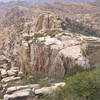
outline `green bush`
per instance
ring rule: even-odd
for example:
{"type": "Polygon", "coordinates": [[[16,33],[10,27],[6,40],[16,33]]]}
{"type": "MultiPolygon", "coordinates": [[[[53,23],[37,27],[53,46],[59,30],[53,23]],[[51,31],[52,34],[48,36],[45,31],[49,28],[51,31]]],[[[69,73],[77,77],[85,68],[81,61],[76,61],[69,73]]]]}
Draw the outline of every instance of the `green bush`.
{"type": "Polygon", "coordinates": [[[27,41],[31,40],[33,37],[34,36],[24,36],[24,40],[27,41]]]}
{"type": "Polygon", "coordinates": [[[56,30],[48,30],[45,32],[46,36],[56,37],[54,36],[61,32],[62,31],[58,30],[54,29],[56,30]]]}
{"type": "Polygon", "coordinates": [[[38,33],[34,34],[34,36],[35,38],[44,37],[44,34],[38,33]]]}
{"type": "Polygon", "coordinates": [[[76,75],[69,77],[66,81],[66,85],[63,89],[61,93],[62,93],[62,100],[100,100],[100,69],[97,69],[89,72],[85,72],[77,73],[76,75]]]}
{"type": "Polygon", "coordinates": [[[98,30],[90,26],[85,24],[82,22],[78,22],[74,20],[68,18],[64,18],[66,19],[62,20],[61,24],[61,28],[64,30],[67,30],[73,33],[79,33],[85,35],[87,35],[90,36],[88,35],[93,36],[97,36],[95,37],[99,36],[98,30]]]}
{"type": "Polygon", "coordinates": [[[1,91],[0,92],[0,99],[4,98],[3,97],[3,95],[1,91]]]}

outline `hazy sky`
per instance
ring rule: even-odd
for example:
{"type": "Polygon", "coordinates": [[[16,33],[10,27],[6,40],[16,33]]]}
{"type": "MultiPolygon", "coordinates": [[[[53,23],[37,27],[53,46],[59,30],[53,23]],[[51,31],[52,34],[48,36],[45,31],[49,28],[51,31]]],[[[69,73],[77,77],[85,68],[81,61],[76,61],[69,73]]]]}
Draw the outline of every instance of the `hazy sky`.
{"type": "MultiPolygon", "coordinates": [[[[65,0],[65,1],[94,1],[94,0],[65,0]]],[[[15,1],[15,0],[0,0],[0,1],[3,1],[3,2],[8,2],[8,1],[15,1]]],[[[51,1],[51,0],[47,0],[47,1],[51,1]]],[[[44,0],[45,2],[46,0],[44,0]]],[[[19,0],[19,1],[21,1],[19,0]]],[[[42,1],[43,1],[43,0],[42,1]]],[[[55,0],[54,0],[55,1],[55,0]]],[[[56,0],[57,1],[57,0],[56,0]]]]}

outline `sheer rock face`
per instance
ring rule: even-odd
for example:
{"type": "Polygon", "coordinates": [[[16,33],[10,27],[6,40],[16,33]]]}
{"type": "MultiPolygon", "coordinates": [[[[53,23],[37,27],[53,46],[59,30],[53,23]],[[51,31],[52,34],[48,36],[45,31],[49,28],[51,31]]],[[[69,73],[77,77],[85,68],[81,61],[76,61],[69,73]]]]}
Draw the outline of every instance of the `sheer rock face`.
{"type": "Polygon", "coordinates": [[[90,63],[88,55],[85,55],[85,51],[87,46],[87,42],[85,41],[84,43],[84,38],[87,38],[84,36],[78,36],[76,37],[70,33],[65,33],[65,35],[60,34],[55,37],[52,38],[48,36],[49,37],[41,37],[36,39],[32,38],[31,40],[27,41],[23,40],[21,48],[20,47],[18,58],[19,56],[19,62],[21,65],[20,70],[21,70],[26,74],[28,74],[36,72],[41,72],[46,73],[50,76],[57,77],[61,77],[65,75],[69,69],[76,65],[77,64],[83,66],[86,68],[90,67],[90,63]],[[80,39],[82,38],[83,40],[80,39]]]}
{"type": "Polygon", "coordinates": [[[41,72],[46,73],[50,76],[57,77],[61,77],[65,75],[69,69],[76,65],[80,65],[85,67],[83,68],[88,68],[93,66],[97,66],[100,65],[99,61],[100,55],[99,57],[100,50],[100,46],[99,44],[100,40],[99,38],[89,37],[81,35],[74,35],[70,33],[66,33],[62,34],[63,33],[59,34],[54,37],[47,36],[47,37],[32,38],[28,41],[23,40],[22,45],[19,51],[20,52],[18,56],[19,57],[19,61],[21,65],[21,70],[26,74],[28,74],[36,72],[41,72]]]}

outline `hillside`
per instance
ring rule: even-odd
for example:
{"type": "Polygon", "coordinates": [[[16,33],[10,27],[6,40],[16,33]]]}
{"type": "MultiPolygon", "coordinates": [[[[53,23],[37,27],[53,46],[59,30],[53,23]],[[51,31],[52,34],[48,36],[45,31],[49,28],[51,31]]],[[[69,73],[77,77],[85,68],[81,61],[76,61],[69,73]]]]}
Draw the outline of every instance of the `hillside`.
{"type": "Polygon", "coordinates": [[[4,26],[6,26],[8,23],[8,26],[11,22],[13,24],[18,21],[16,21],[20,16],[27,17],[34,20],[40,13],[45,12],[52,12],[56,14],[57,16],[64,17],[68,17],[68,18],[84,24],[94,28],[98,30],[100,29],[100,24],[99,20],[100,16],[100,7],[95,6],[91,6],[93,5],[87,3],[83,3],[67,2],[68,3],[64,2],[57,2],[52,4],[46,3],[39,5],[34,6],[36,5],[32,6],[34,7],[29,7],[14,5],[8,8],[10,9],[5,11],[8,11],[6,13],[6,15],[4,12],[5,10],[3,6],[2,10],[3,8],[4,10],[3,12],[0,13],[4,14],[5,17],[2,17],[1,20],[2,25],[5,24],[4,26]],[[23,16],[24,15],[19,15],[22,13],[25,15],[23,16]],[[20,14],[18,14],[18,10],[19,12],[20,14]],[[31,16],[26,16],[29,15],[31,16]]]}

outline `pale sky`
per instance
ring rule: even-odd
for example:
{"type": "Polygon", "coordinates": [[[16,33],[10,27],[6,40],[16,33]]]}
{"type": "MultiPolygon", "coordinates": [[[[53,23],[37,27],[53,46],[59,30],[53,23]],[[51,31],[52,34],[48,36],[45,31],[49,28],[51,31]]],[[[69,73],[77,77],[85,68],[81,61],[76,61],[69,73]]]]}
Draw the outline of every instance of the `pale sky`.
{"type": "MultiPolygon", "coordinates": [[[[94,0],[65,0],[65,1],[94,1],[94,0]]],[[[15,0],[0,0],[0,1],[3,1],[3,2],[8,2],[8,1],[15,1],[15,0]]],[[[41,0],[41,1],[46,1],[46,0],[41,0]]],[[[47,0],[47,1],[51,1],[51,0],[47,0]]],[[[21,1],[19,0],[19,1],[21,1]]],[[[54,0],[55,1],[55,0],[54,0]]],[[[57,1],[57,0],[56,0],[57,1]]]]}

